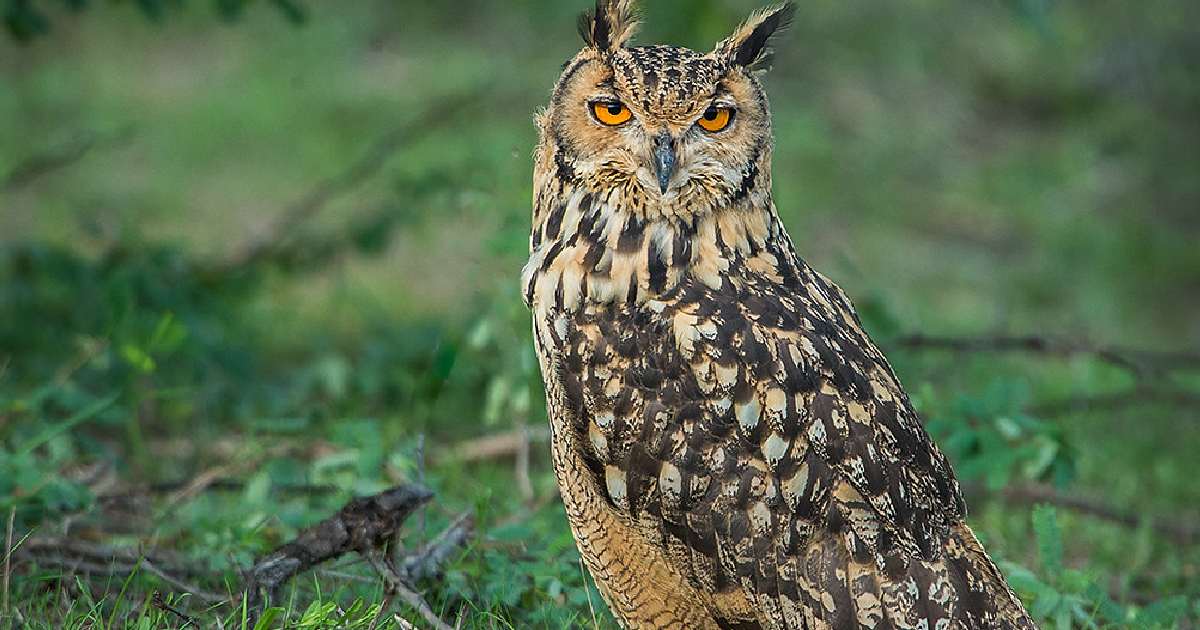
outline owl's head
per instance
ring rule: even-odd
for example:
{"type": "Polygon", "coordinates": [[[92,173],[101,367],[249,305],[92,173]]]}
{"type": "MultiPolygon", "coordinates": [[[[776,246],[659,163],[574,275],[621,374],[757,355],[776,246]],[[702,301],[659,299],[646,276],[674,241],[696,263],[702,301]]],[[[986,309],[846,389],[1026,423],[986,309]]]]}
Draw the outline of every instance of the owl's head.
{"type": "Polygon", "coordinates": [[[538,118],[545,159],[553,152],[560,177],[568,164],[568,174],[595,189],[623,189],[632,199],[673,214],[732,205],[756,186],[769,189],[769,163],[772,140],[767,99],[753,73],[769,55],[768,39],[788,23],[795,11],[791,2],[757,12],[707,54],[672,46],[626,46],[637,25],[631,0],[597,0],[595,11],[581,16],[579,28],[587,45],[566,64],[553,93],[551,104],[538,118]]]}

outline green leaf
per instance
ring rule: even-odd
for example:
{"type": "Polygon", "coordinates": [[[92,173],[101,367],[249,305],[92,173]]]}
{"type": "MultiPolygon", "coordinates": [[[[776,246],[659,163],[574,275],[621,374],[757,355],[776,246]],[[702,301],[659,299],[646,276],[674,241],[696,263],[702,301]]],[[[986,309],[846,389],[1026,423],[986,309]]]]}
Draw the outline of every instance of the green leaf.
{"type": "Polygon", "coordinates": [[[1137,613],[1136,619],[1138,626],[1144,628],[1174,628],[1187,611],[1188,601],[1184,595],[1179,595],[1152,603],[1137,613]]]}
{"type": "Polygon", "coordinates": [[[1056,579],[1061,574],[1063,567],[1063,551],[1061,530],[1057,522],[1057,515],[1054,506],[1040,505],[1033,509],[1032,522],[1042,567],[1052,579],[1056,579]]]}
{"type": "Polygon", "coordinates": [[[140,372],[147,374],[155,370],[156,364],[153,358],[143,349],[131,343],[128,343],[121,346],[121,356],[131,367],[140,372]]]}
{"type": "Polygon", "coordinates": [[[300,4],[292,0],[272,0],[272,2],[287,19],[294,24],[302,24],[306,22],[308,18],[307,10],[300,4]]]}
{"type": "Polygon", "coordinates": [[[113,394],[105,398],[97,401],[63,421],[46,429],[40,434],[28,442],[17,452],[18,457],[29,454],[58,435],[67,431],[101,413],[117,401],[119,394],[113,394]]]}
{"type": "Polygon", "coordinates": [[[277,607],[272,607],[265,610],[254,626],[254,630],[267,630],[272,627],[274,621],[286,612],[283,608],[277,607]]]}

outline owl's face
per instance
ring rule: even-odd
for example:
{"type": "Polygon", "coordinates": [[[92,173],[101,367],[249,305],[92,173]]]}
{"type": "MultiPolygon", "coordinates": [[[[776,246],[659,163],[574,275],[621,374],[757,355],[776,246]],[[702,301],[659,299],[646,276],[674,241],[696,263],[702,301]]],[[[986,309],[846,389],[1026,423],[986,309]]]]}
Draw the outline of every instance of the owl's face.
{"type": "Polygon", "coordinates": [[[634,26],[626,22],[627,2],[600,2],[596,14],[581,25],[589,45],[567,63],[556,87],[550,107],[538,118],[544,146],[553,145],[575,176],[588,180],[594,189],[623,189],[627,202],[642,203],[675,215],[731,205],[755,186],[769,187],[769,156],[771,148],[770,120],[766,96],[751,70],[762,56],[768,36],[785,22],[790,12],[788,5],[759,14],[708,54],[671,46],[626,47],[613,38],[627,38],[634,26]]]}

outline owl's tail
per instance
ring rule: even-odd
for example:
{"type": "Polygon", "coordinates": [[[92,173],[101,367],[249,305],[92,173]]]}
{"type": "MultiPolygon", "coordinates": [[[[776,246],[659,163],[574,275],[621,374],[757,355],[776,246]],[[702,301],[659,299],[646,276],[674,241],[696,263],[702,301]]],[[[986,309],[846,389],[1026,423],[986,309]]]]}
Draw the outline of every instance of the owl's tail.
{"type": "Polygon", "coordinates": [[[942,553],[931,560],[911,560],[903,570],[889,573],[882,571],[872,562],[862,563],[851,559],[840,536],[827,537],[811,546],[806,564],[808,598],[813,604],[790,615],[781,615],[785,623],[769,623],[762,627],[812,628],[939,629],[1038,630],[1036,625],[967,525],[961,522],[951,528],[942,553]]]}

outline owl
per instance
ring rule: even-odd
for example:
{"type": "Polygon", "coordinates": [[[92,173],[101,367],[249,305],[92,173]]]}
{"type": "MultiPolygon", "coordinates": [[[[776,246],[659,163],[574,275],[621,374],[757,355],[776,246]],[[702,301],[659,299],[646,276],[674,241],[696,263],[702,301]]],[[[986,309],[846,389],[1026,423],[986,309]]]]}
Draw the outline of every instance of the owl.
{"type": "Polygon", "coordinates": [[[548,106],[538,114],[530,256],[520,278],[546,391],[553,465],[574,539],[605,601],[625,628],[751,629],[876,628],[1032,628],[1036,626],[964,521],[965,503],[947,459],[932,442],[888,362],[869,338],[845,292],[800,259],[777,213],[771,190],[773,139],[768,101],[756,75],[768,54],[768,42],[795,14],[791,3],[759,11],[706,54],[671,46],[628,46],[637,24],[630,0],[602,0],[579,23],[586,46],[565,65],[548,106]]]}

